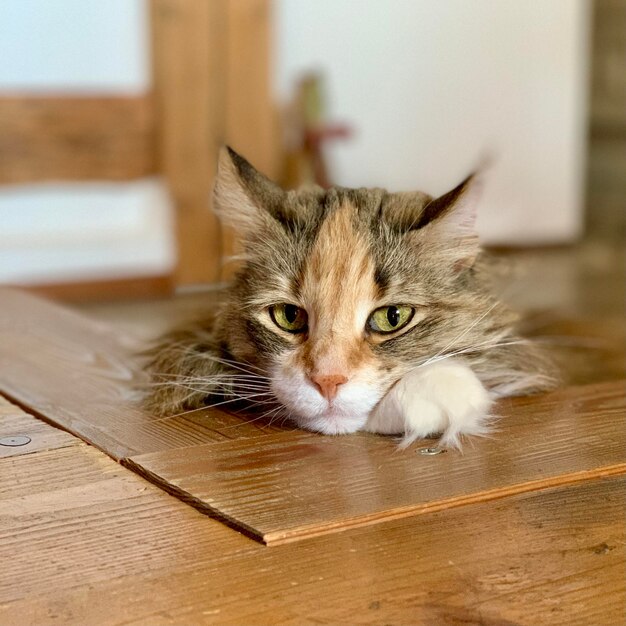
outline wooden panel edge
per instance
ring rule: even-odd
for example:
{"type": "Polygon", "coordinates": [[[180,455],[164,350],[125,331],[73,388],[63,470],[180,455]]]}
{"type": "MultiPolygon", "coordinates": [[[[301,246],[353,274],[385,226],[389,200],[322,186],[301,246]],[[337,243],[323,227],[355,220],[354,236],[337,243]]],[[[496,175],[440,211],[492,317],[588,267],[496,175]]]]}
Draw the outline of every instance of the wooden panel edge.
{"type": "Polygon", "coordinates": [[[331,524],[324,526],[320,524],[313,527],[304,527],[283,533],[268,533],[263,536],[264,543],[271,547],[301,540],[399,519],[446,510],[468,505],[492,501],[533,492],[540,492],[595,480],[614,477],[626,474],[626,462],[605,467],[565,474],[547,479],[536,480],[465,496],[461,496],[442,500],[435,502],[406,507],[401,510],[397,509],[392,513],[383,512],[354,520],[342,520],[341,525],[331,524]]]}
{"type": "Polygon", "coordinates": [[[129,180],[153,174],[156,170],[154,150],[154,114],[153,99],[150,93],[138,95],[110,95],[36,94],[15,92],[0,95],[0,183],[24,183],[57,180],[129,180]]]}
{"type": "Polygon", "coordinates": [[[108,437],[102,430],[96,429],[81,421],[76,421],[70,426],[59,420],[51,416],[49,412],[44,412],[29,404],[5,389],[3,387],[0,391],[0,395],[5,399],[19,408],[19,409],[54,428],[64,431],[75,437],[84,443],[103,453],[113,460],[119,463],[128,456],[134,454],[134,451],[119,444],[115,439],[108,437]],[[89,430],[98,432],[98,437],[94,439],[89,430]],[[106,446],[102,445],[102,439],[106,439],[110,444],[106,446]]]}
{"type": "Polygon", "coordinates": [[[26,436],[31,440],[19,446],[0,447],[0,459],[12,458],[71,447],[82,444],[82,440],[74,436],[66,430],[57,426],[54,426],[26,411],[0,392],[0,432],[2,437],[26,436]]]}
{"type": "Polygon", "coordinates": [[[178,244],[178,265],[176,271],[176,283],[182,285],[218,282],[222,252],[222,237],[221,224],[210,208],[210,200],[219,144],[223,143],[225,41],[224,0],[205,2],[193,0],[155,0],[150,3],[151,47],[153,62],[153,79],[156,113],[156,131],[158,167],[167,180],[176,209],[176,236],[178,244]]]}
{"type": "Polygon", "coordinates": [[[211,518],[221,522],[230,528],[262,544],[268,545],[266,538],[252,527],[224,513],[192,495],[188,492],[173,484],[163,480],[161,476],[145,468],[139,461],[141,455],[137,456],[120,458],[121,465],[137,474],[163,490],[167,493],[188,504],[203,514],[211,518]]]}
{"type": "Polygon", "coordinates": [[[11,285],[34,295],[54,300],[69,301],[92,301],[99,300],[104,301],[126,299],[138,299],[158,296],[159,297],[171,295],[174,291],[174,282],[172,273],[150,276],[143,276],[114,279],[73,281],[45,284],[23,285],[11,285]]]}
{"type": "Polygon", "coordinates": [[[202,513],[220,521],[230,527],[270,547],[276,546],[343,531],[455,508],[468,505],[496,500],[532,492],[539,492],[594,480],[618,476],[626,474],[626,462],[618,464],[564,474],[545,479],[533,480],[473,494],[448,498],[429,503],[412,505],[390,511],[384,511],[350,520],[342,519],[341,523],[317,524],[313,526],[305,526],[284,532],[272,532],[264,534],[242,521],[229,515],[194,496],[177,485],[168,482],[159,475],[143,466],[140,455],[121,458],[121,464],[137,473],[172,495],[192,506],[202,513]]]}

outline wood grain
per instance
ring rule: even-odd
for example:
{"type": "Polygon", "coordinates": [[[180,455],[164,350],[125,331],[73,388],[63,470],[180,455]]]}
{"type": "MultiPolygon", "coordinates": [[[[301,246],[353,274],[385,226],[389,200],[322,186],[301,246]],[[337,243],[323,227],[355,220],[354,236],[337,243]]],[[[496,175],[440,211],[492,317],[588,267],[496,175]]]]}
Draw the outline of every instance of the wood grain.
{"type": "Polygon", "coordinates": [[[18,407],[0,396],[0,439],[18,436],[27,436],[31,441],[25,445],[15,446],[0,445],[0,458],[30,454],[43,450],[51,450],[76,445],[81,441],[68,433],[50,426],[23,411],[18,407]]]}
{"type": "MultiPolygon", "coordinates": [[[[238,551],[252,548],[252,542],[215,521],[208,519],[122,467],[91,446],[73,437],[74,445],[0,460],[0,563],[0,624],[26,624],[26,618],[22,611],[5,611],[8,603],[52,591],[56,599],[47,604],[52,613],[68,590],[86,584],[92,585],[107,580],[175,567],[203,554],[216,562],[238,551]]],[[[48,439],[54,438],[55,428],[42,423],[41,427],[48,439]]],[[[47,623],[53,617],[49,614],[38,623],[47,623]]]]}
{"type": "Polygon", "coordinates": [[[95,445],[115,459],[148,452],[236,438],[263,436],[277,429],[214,409],[192,413],[165,420],[156,419],[139,408],[137,392],[145,381],[137,354],[144,345],[102,324],[95,322],[57,305],[16,290],[0,289],[0,392],[37,415],[95,445]]]}
{"type": "Polygon", "coordinates": [[[626,318],[608,315],[601,319],[581,316],[566,317],[559,315],[542,313],[538,315],[536,321],[528,320],[527,325],[532,327],[526,334],[534,338],[544,346],[557,365],[566,385],[578,385],[611,380],[623,380],[626,376],[626,318]]]}
{"type": "Polygon", "coordinates": [[[275,110],[271,93],[271,25],[269,0],[212,0],[208,2],[193,0],[155,0],[151,3],[155,94],[158,113],[159,166],[169,181],[177,208],[177,234],[179,257],[177,280],[180,284],[215,282],[223,277],[223,257],[233,252],[233,235],[222,226],[210,210],[210,199],[220,145],[230,144],[270,177],[276,174],[278,135],[275,110]]]}
{"type": "Polygon", "coordinates": [[[78,281],[21,286],[24,289],[31,293],[47,298],[65,301],[78,301],[82,302],[97,301],[132,300],[142,298],[165,296],[173,293],[173,277],[169,275],[86,281],[78,281]]]}
{"type": "Polygon", "coordinates": [[[221,258],[221,228],[217,219],[208,208],[219,146],[224,142],[224,92],[225,52],[224,5],[222,1],[199,2],[195,0],[155,0],[151,3],[152,15],[153,78],[158,118],[158,144],[160,168],[168,181],[176,206],[176,222],[178,249],[177,283],[182,284],[219,281],[221,258]]]}
{"type": "Polygon", "coordinates": [[[113,331],[56,306],[18,292],[3,291],[0,300],[0,390],[33,411],[93,443],[118,460],[133,458],[127,463],[167,489],[271,544],[467,503],[623,471],[625,430],[617,426],[624,412],[624,387],[622,382],[564,390],[542,398],[520,399],[501,404],[501,429],[494,440],[475,441],[461,457],[452,452],[435,457],[419,457],[412,451],[398,452],[393,439],[363,435],[335,438],[265,427],[219,411],[204,411],[158,421],[135,406],[132,391],[142,378],[131,353],[134,345],[113,331]]]}
{"type": "MultiPolygon", "coordinates": [[[[624,478],[608,479],[410,518],[268,549],[230,531],[199,515],[149,486],[126,485],[115,500],[111,493],[92,507],[74,507],[60,496],[55,501],[58,508],[15,515],[5,527],[0,547],[0,622],[25,625],[70,624],[143,624],[152,626],[182,624],[420,624],[490,626],[617,626],[623,624],[625,592],[624,478]]],[[[97,483],[85,481],[85,490],[97,493],[97,483]]],[[[52,488],[63,494],[58,480],[52,488]]],[[[6,501],[0,500],[0,511],[6,510],[6,501]]]]}
{"type": "MultiPolygon", "coordinates": [[[[260,171],[275,181],[279,173],[278,169],[280,134],[278,126],[277,109],[273,99],[271,70],[273,62],[272,35],[272,3],[267,0],[226,0],[224,4],[226,20],[225,56],[226,68],[224,90],[224,142],[243,155],[260,171]]],[[[240,251],[237,234],[229,227],[223,225],[223,253],[225,260],[240,251]]],[[[222,279],[231,278],[237,265],[229,262],[222,269],[222,279]]]]}
{"type": "Polygon", "coordinates": [[[78,97],[74,96],[41,96],[16,94],[0,96],[0,183],[20,183],[51,180],[87,180],[94,179],[127,180],[155,173],[154,148],[154,119],[151,95],[131,97],[111,96],[78,97]]]}
{"type": "MultiPolygon", "coordinates": [[[[78,441],[0,461],[0,623],[20,626],[138,624],[153,626],[179,624],[415,624],[505,626],[518,625],[621,626],[626,609],[625,569],[625,478],[596,478],[611,459],[612,447],[604,448],[602,440],[615,438],[615,446],[622,445],[624,411],[615,384],[583,389],[566,399],[555,394],[544,408],[578,434],[580,465],[596,462],[596,471],[586,472],[584,482],[448,508],[268,548],[201,514],[125,469],[94,448],[78,441]],[[589,429],[586,419],[595,414],[599,429],[589,429]],[[601,425],[612,416],[611,434],[601,425]]],[[[526,424],[526,434],[504,446],[513,453],[506,459],[487,455],[475,473],[480,477],[496,471],[525,471],[520,459],[544,468],[548,482],[553,456],[544,456],[540,443],[552,428],[530,398],[505,409],[527,421],[510,430],[513,435],[526,424]],[[522,450],[533,434],[532,449],[522,450]]],[[[308,462],[306,474],[291,495],[293,500],[313,489],[310,483],[327,477],[308,462]]],[[[78,340],[66,341],[62,323],[60,343],[67,345],[66,361],[93,367],[91,359],[81,360],[78,340]]],[[[2,402],[3,412],[14,415],[20,428],[32,425],[32,418],[2,402]]],[[[25,297],[31,309],[42,308],[38,324],[55,315],[35,298],[25,297]]],[[[60,432],[47,424],[36,425],[44,440],[54,441],[60,432]]],[[[75,333],[86,332],[82,318],[57,310],[63,320],[76,322],[75,333]]],[[[71,368],[65,372],[64,390],[68,393],[80,382],[71,368]]],[[[552,454],[571,454],[569,433],[562,433],[561,449],[552,449],[552,454]]],[[[104,332],[96,323],[84,337],[88,345],[104,332]]],[[[447,454],[436,457],[411,457],[412,461],[449,461],[447,454]]],[[[45,333],[39,346],[47,360],[51,355],[45,333]]],[[[289,471],[295,460],[285,457],[281,471],[289,471]]],[[[329,490],[337,486],[330,480],[320,489],[329,490]]],[[[457,479],[454,470],[440,482],[457,479]]],[[[31,384],[24,365],[23,384],[31,384]]],[[[18,310],[23,319],[28,316],[28,307],[18,310]]],[[[273,506],[271,498],[261,492],[269,508],[273,506]]],[[[260,455],[257,473],[268,456],[260,455]]],[[[0,357],[0,374],[8,364],[0,357]]],[[[408,488],[399,481],[396,492],[408,488]]],[[[347,502],[355,493],[345,492],[347,502]]]]}
{"type": "Polygon", "coordinates": [[[123,462],[169,491],[271,545],[344,529],[505,496],[626,472],[626,430],[622,421],[626,412],[625,384],[620,382],[565,389],[542,397],[508,400],[496,409],[501,417],[497,433],[492,439],[472,440],[461,455],[452,451],[432,457],[416,454],[415,447],[401,452],[392,438],[363,434],[340,437],[326,437],[297,432],[275,434],[264,438],[189,447],[183,452],[172,450],[129,458],[123,462]]]}

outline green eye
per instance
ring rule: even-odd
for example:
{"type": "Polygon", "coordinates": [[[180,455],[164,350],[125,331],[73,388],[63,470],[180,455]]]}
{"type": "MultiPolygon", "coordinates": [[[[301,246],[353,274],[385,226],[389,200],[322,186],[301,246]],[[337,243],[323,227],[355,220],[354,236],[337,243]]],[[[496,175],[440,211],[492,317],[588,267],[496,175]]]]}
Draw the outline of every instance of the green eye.
{"type": "Polygon", "coordinates": [[[414,313],[414,309],[408,306],[398,306],[392,305],[379,308],[373,312],[368,320],[368,325],[371,330],[378,333],[389,333],[397,331],[407,325],[411,320],[414,313]]]}
{"type": "Polygon", "coordinates": [[[297,333],[305,331],[307,327],[308,316],[305,310],[294,305],[283,303],[270,307],[269,312],[274,323],[280,328],[291,333],[297,333]]]}

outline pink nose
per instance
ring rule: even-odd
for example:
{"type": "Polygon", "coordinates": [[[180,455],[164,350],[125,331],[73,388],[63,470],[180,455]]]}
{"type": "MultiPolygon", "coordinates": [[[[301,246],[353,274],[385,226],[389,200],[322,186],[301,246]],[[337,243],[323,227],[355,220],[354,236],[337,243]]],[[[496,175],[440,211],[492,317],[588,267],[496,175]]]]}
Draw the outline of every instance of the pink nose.
{"type": "Polygon", "coordinates": [[[329,401],[330,401],[336,397],[338,391],[338,387],[348,381],[347,376],[336,374],[334,375],[314,375],[310,376],[311,380],[318,389],[321,395],[329,401]]]}

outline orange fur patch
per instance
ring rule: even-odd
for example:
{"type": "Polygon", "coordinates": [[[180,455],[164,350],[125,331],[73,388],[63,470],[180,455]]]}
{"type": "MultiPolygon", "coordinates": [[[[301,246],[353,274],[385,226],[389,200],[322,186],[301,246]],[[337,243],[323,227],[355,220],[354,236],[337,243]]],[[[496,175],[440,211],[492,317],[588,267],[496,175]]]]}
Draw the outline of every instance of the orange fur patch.
{"type": "Polygon", "coordinates": [[[369,251],[366,238],[355,229],[356,208],[346,202],[328,217],[322,225],[312,250],[306,273],[303,279],[302,297],[309,316],[309,337],[300,354],[302,364],[306,372],[318,374],[341,374],[349,376],[360,365],[372,358],[372,354],[363,335],[365,324],[376,297],[377,289],[374,278],[375,267],[369,251]]]}

